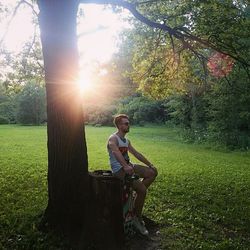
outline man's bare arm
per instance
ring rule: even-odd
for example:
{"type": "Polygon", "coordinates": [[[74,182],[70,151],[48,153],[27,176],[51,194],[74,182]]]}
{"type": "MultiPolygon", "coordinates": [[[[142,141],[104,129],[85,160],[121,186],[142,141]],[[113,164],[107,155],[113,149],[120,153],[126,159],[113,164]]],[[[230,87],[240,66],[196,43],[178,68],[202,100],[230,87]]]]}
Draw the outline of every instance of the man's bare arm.
{"type": "Polygon", "coordinates": [[[150,167],[154,165],[144,156],[133,147],[129,141],[129,147],[128,145],[129,152],[133,154],[137,159],[145,164],[150,167]]]}
{"type": "Polygon", "coordinates": [[[129,147],[128,145],[129,152],[133,154],[137,159],[145,164],[150,168],[156,173],[157,176],[158,173],[157,168],[148,160],[147,160],[145,156],[144,156],[140,153],[132,146],[130,142],[129,143],[129,147]]]}
{"type": "Polygon", "coordinates": [[[125,172],[129,174],[133,174],[134,173],[134,169],[130,166],[127,163],[122,155],[122,154],[119,149],[117,143],[117,139],[113,136],[109,138],[108,144],[110,149],[119,163],[121,164],[125,172]]]}

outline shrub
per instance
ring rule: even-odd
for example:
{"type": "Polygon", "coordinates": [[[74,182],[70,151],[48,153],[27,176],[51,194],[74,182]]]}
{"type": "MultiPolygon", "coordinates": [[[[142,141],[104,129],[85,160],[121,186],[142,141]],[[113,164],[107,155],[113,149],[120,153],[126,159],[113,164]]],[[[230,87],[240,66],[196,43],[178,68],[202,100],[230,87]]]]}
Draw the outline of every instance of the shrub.
{"type": "Polygon", "coordinates": [[[98,126],[104,125],[108,126],[113,124],[113,116],[115,112],[116,108],[116,106],[112,105],[102,106],[97,105],[93,106],[87,107],[85,109],[85,124],[87,124],[100,125],[98,126]]]}
{"type": "Polygon", "coordinates": [[[8,118],[1,116],[0,117],[0,124],[9,124],[10,122],[8,118]]]}
{"type": "Polygon", "coordinates": [[[16,119],[15,121],[16,106],[15,95],[11,96],[11,97],[6,95],[2,95],[1,97],[0,95],[0,116],[6,118],[9,122],[10,123],[15,123],[16,119]]]}
{"type": "Polygon", "coordinates": [[[45,102],[46,104],[45,95],[45,89],[37,84],[32,82],[25,85],[25,86],[18,96],[17,103],[17,115],[16,117],[18,122],[22,124],[31,124],[38,125],[46,119],[46,108],[45,102]]]}
{"type": "Polygon", "coordinates": [[[131,121],[132,122],[136,124],[142,124],[146,122],[159,123],[163,123],[166,119],[166,115],[165,108],[163,105],[163,101],[158,101],[154,100],[141,96],[136,95],[138,96],[130,97],[126,98],[122,100],[117,109],[117,113],[124,113],[128,115],[131,121]]]}

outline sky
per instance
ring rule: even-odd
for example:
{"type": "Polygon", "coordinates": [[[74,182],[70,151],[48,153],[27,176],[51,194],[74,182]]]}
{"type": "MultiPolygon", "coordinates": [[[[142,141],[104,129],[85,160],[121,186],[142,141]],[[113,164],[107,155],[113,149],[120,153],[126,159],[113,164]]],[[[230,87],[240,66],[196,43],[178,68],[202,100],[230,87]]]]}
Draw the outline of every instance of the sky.
{"type": "MultiPolygon", "coordinates": [[[[119,32],[125,28],[130,26],[123,20],[119,14],[113,13],[111,9],[103,9],[103,6],[97,5],[81,5],[84,10],[84,17],[80,19],[80,22],[78,26],[78,34],[84,34],[79,37],[78,44],[80,53],[84,53],[86,58],[96,60],[100,62],[104,62],[109,60],[111,56],[116,50],[116,45],[118,37],[119,32]]],[[[127,15],[127,13],[124,13],[123,16],[127,15]]]]}
{"type": "MultiPolygon", "coordinates": [[[[22,5],[21,5],[15,16],[10,23],[10,18],[9,16],[5,17],[1,17],[0,21],[0,39],[2,39],[3,35],[5,35],[4,42],[5,47],[10,51],[17,53],[17,52],[21,51],[24,42],[28,41],[32,39],[32,35],[34,31],[34,26],[32,23],[32,14],[31,9],[26,6],[22,5]],[[9,27],[8,25],[9,22],[9,27]]],[[[3,0],[0,4],[6,5],[10,7],[14,7],[16,1],[11,1],[3,0]]]]}
{"type": "MultiPolygon", "coordinates": [[[[79,7],[83,7],[84,17],[80,18],[78,28],[78,45],[80,56],[80,68],[79,81],[84,91],[89,90],[89,88],[93,88],[93,83],[91,83],[91,79],[96,76],[92,75],[93,70],[95,73],[95,67],[96,63],[104,63],[110,60],[113,54],[113,53],[117,51],[117,44],[119,40],[119,33],[124,29],[129,27],[129,24],[122,20],[122,16],[129,15],[125,12],[121,15],[113,13],[111,9],[104,9],[103,6],[91,4],[92,5],[86,5],[86,4],[79,7]]],[[[100,69],[100,74],[105,74],[105,69],[100,69]]]]}
{"type": "MultiPolygon", "coordinates": [[[[79,8],[83,9],[84,16],[79,19],[78,31],[79,37],[78,45],[80,54],[84,54],[84,57],[90,60],[97,60],[100,62],[104,62],[109,60],[111,56],[116,50],[116,45],[119,32],[123,29],[130,26],[124,21],[123,21],[120,14],[113,13],[111,9],[105,8],[101,5],[89,4],[81,4],[79,8]]],[[[17,12],[14,19],[10,23],[4,42],[7,49],[14,52],[20,52],[24,43],[24,42],[31,39],[34,31],[34,26],[32,23],[32,9],[25,5],[22,5],[17,12]]],[[[0,23],[0,40],[5,32],[10,17],[2,19],[0,23]]],[[[15,6],[16,1],[6,0],[2,0],[0,3],[15,6]]],[[[125,11],[122,16],[129,15],[125,11]]]]}
{"type": "MultiPolygon", "coordinates": [[[[104,8],[104,5],[86,4],[81,4],[78,8],[82,10],[83,14],[78,20],[78,25],[77,30],[79,38],[78,39],[78,46],[80,57],[80,67],[79,78],[78,80],[84,90],[91,86],[91,78],[93,78],[92,73],[97,64],[101,64],[110,60],[114,52],[117,52],[117,44],[119,40],[119,32],[126,28],[130,27],[128,23],[123,18],[129,15],[126,11],[118,14],[113,12],[110,8],[104,8]]],[[[6,49],[14,53],[20,52],[25,42],[32,40],[35,29],[32,20],[32,9],[23,3],[19,8],[14,18],[10,21],[10,16],[5,17],[1,16],[0,19],[0,41],[5,34],[4,41],[4,45],[6,49]]],[[[17,4],[18,1],[14,0],[1,0],[1,4],[14,8],[17,4]]],[[[100,69],[100,74],[105,74],[105,69],[100,69]]],[[[39,29],[37,26],[37,33],[39,36],[39,29]]],[[[35,11],[39,12],[37,6],[35,11]]]]}

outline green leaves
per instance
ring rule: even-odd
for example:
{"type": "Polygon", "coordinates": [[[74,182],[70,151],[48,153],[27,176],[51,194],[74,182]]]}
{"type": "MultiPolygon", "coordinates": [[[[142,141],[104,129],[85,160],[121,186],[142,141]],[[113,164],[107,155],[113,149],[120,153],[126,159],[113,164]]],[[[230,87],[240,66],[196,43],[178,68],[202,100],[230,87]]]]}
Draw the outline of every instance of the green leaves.
{"type": "Polygon", "coordinates": [[[40,85],[33,82],[34,83],[30,83],[26,84],[22,91],[20,92],[18,96],[17,107],[17,122],[21,123],[22,124],[33,124],[38,125],[42,123],[46,118],[46,113],[45,88],[40,86],[40,85]]]}

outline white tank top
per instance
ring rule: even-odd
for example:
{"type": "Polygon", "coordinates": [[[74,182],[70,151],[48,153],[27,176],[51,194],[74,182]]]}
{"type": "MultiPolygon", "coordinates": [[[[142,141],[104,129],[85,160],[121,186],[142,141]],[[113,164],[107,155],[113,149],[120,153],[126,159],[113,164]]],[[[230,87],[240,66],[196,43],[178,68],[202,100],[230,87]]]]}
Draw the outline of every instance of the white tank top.
{"type": "MultiPolygon", "coordinates": [[[[121,152],[126,162],[129,163],[130,161],[129,155],[128,154],[128,150],[129,140],[125,138],[124,139],[119,137],[117,134],[113,134],[109,137],[114,136],[117,138],[119,151],[121,152]]],[[[118,171],[122,168],[121,164],[118,162],[112,151],[107,144],[107,147],[109,155],[109,159],[112,171],[114,173],[118,171]]]]}

